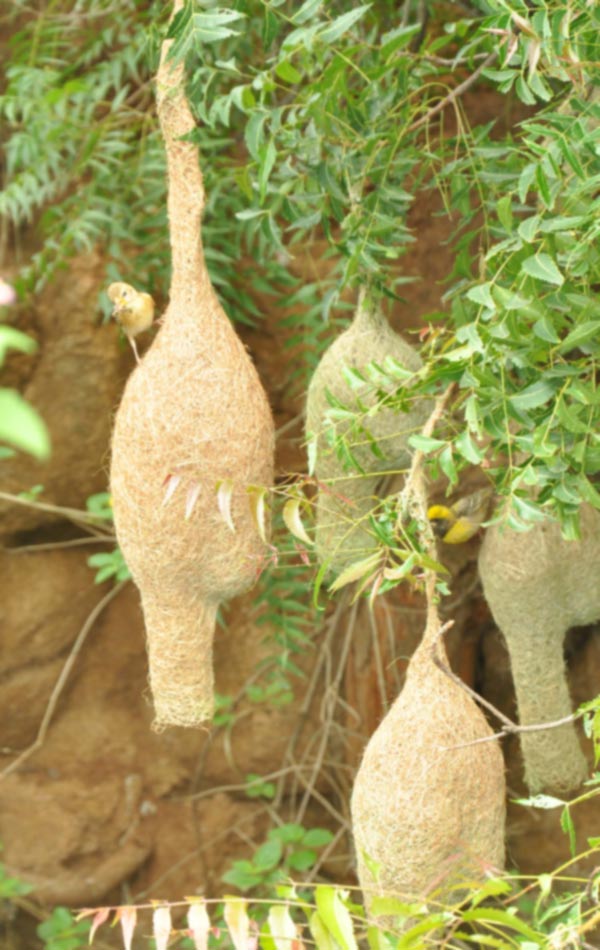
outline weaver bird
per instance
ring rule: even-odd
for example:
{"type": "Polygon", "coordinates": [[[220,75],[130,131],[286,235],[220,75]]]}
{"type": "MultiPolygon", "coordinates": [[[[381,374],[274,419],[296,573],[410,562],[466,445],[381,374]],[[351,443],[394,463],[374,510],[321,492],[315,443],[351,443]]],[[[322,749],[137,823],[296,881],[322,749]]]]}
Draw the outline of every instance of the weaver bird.
{"type": "Polygon", "coordinates": [[[107,294],[114,306],[112,315],[122,328],[133,349],[136,360],[139,364],[140,360],[134,337],[149,328],[153,322],[154,312],[154,301],[150,294],[138,291],[129,284],[122,282],[115,282],[108,286],[107,294]]]}
{"type": "Polygon", "coordinates": [[[493,488],[483,488],[459,500],[450,506],[440,505],[434,505],[429,508],[427,513],[435,534],[444,542],[450,544],[461,544],[471,539],[477,532],[487,517],[493,492],[493,488]]]}

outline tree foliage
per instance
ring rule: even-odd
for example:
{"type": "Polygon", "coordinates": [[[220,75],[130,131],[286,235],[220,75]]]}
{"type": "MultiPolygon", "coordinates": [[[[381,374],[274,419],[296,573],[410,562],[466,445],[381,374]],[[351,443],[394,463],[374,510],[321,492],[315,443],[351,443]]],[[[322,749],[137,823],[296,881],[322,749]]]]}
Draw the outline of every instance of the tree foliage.
{"type": "MultiPolygon", "coordinates": [[[[21,295],[34,294],[79,252],[98,248],[106,262],[107,280],[126,279],[164,298],[169,280],[164,154],[156,122],[152,84],[161,38],[169,31],[173,60],[185,60],[207,195],[204,240],[209,270],[229,314],[237,321],[260,324],[259,296],[268,292],[289,315],[279,321],[290,345],[303,345],[304,362],[296,367],[302,385],[361,284],[388,306],[403,299],[403,256],[416,237],[410,227],[409,210],[432,191],[439,194],[452,225],[453,269],[446,275],[444,312],[424,315],[423,370],[407,382],[398,366],[368,367],[353,383],[381,392],[380,405],[402,410],[412,398],[457,387],[453,411],[433,437],[412,440],[453,487],[465,465],[482,466],[505,501],[505,514],[517,529],[548,513],[559,518],[566,536],[577,536],[577,512],[583,501],[600,509],[600,396],[598,391],[600,252],[600,8],[588,0],[375,1],[353,5],[336,0],[233,0],[225,6],[209,0],[190,0],[169,26],[167,2],[123,0],[115,14],[115,0],[56,0],[33,12],[27,0],[15,0],[1,19],[12,31],[0,102],[4,135],[0,213],[5,222],[3,240],[34,224],[40,247],[23,265],[17,283],[21,295]],[[471,123],[464,95],[479,89],[495,95],[500,120],[504,106],[517,106],[522,119],[507,130],[504,122],[471,123]],[[328,265],[313,278],[298,278],[293,258],[318,241],[328,265]]],[[[282,661],[269,687],[280,703],[289,699],[287,673],[299,673],[293,658],[309,641],[305,583],[295,568],[282,564],[261,596],[266,620],[277,628],[282,661]]],[[[560,927],[583,931],[593,916],[599,882],[555,903],[541,884],[531,920],[540,933],[505,936],[517,919],[509,910],[501,920],[486,909],[478,911],[497,946],[550,946],[543,935],[560,927]]],[[[383,549],[397,544],[395,511],[388,502],[373,527],[383,549]]],[[[419,560],[406,551],[379,591],[400,582],[419,560]]],[[[99,576],[125,576],[117,552],[96,559],[99,576]]],[[[48,451],[46,434],[29,424],[29,450],[43,457],[48,451]]],[[[31,346],[11,328],[1,327],[0,349],[31,346]]],[[[300,519],[301,503],[293,493],[287,521],[300,519]]],[[[289,534],[279,557],[299,560],[289,534]]],[[[356,420],[368,435],[368,419],[356,420]]]]}
{"type": "MultiPolygon", "coordinates": [[[[426,451],[453,484],[464,464],[484,464],[507,503],[515,527],[547,510],[560,518],[567,535],[576,535],[579,503],[600,504],[596,482],[600,466],[597,383],[599,253],[597,248],[600,117],[598,57],[600,14],[595,4],[549,0],[479,0],[470,4],[374,2],[351,7],[341,3],[238,0],[223,8],[208,0],[189,0],[169,27],[175,60],[185,58],[208,194],[204,239],[213,278],[233,318],[252,322],[260,318],[253,293],[271,291],[281,303],[303,306],[290,341],[308,344],[304,380],[328,335],[324,321],[341,318],[345,292],[360,282],[387,298],[399,296],[403,284],[402,255],[414,238],[406,218],[411,205],[432,188],[440,191],[454,222],[455,267],[448,277],[445,315],[433,314],[419,389],[432,391],[456,381],[460,414],[426,451]],[[493,122],[471,127],[460,95],[475,83],[528,107],[528,116],[506,134],[493,122]],[[331,265],[327,276],[300,282],[289,265],[298,247],[325,238],[331,265]]],[[[13,36],[0,113],[10,132],[4,148],[5,171],[0,210],[16,227],[35,219],[44,242],[22,271],[20,289],[36,288],[80,249],[99,246],[106,256],[108,277],[132,278],[159,294],[167,289],[164,159],[153,110],[152,76],[168,11],[165,3],[124,4],[117,19],[108,0],[63,0],[30,17],[26,3],[15,3],[12,17],[20,27],[13,36]]],[[[398,407],[406,397],[406,387],[398,391],[398,407]]]]}

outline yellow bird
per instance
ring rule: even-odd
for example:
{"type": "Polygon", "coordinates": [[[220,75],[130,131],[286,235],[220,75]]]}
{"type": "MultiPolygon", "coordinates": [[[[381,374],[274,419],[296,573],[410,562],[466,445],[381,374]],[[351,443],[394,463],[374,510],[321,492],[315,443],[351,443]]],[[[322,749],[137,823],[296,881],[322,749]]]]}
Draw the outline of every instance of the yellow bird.
{"type": "Polygon", "coordinates": [[[154,301],[150,294],[138,291],[129,284],[122,282],[115,282],[108,286],[107,294],[114,306],[112,315],[122,328],[133,349],[136,360],[139,364],[140,360],[134,337],[149,328],[152,324],[154,316],[154,301]]]}
{"type": "Polygon", "coordinates": [[[450,506],[434,505],[429,508],[427,513],[435,534],[444,542],[450,544],[461,544],[471,539],[477,532],[487,517],[493,492],[493,488],[484,488],[462,498],[450,506]]]}

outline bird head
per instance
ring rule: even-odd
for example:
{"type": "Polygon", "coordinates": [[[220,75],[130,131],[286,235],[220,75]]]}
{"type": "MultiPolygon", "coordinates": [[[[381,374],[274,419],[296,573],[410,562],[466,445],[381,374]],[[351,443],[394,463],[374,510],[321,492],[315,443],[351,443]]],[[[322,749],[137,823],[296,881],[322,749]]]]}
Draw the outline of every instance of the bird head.
{"type": "Polygon", "coordinates": [[[110,284],[107,290],[107,295],[113,304],[116,311],[125,308],[135,298],[137,291],[130,285],[124,282],[115,282],[110,284]]]}
{"type": "Polygon", "coordinates": [[[455,519],[452,513],[448,507],[441,505],[433,505],[428,509],[427,516],[431,524],[432,529],[436,537],[443,538],[451,527],[455,519]]]}

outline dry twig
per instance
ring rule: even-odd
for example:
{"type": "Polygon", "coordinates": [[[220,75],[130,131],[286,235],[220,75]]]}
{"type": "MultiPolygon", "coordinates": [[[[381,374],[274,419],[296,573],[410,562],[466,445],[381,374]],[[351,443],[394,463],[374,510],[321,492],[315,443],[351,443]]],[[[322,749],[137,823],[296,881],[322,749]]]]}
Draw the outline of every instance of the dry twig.
{"type": "Polygon", "coordinates": [[[432,660],[437,667],[476,702],[485,708],[502,723],[502,728],[499,732],[465,743],[458,744],[450,747],[454,749],[496,740],[509,735],[553,729],[573,722],[582,717],[583,713],[578,712],[547,723],[522,725],[516,724],[496,707],[469,686],[445,664],[438,654],[438,644],[440,639],[454,623],[450,621],[440,626],[435,640],[431,647],[432,660]]]}

